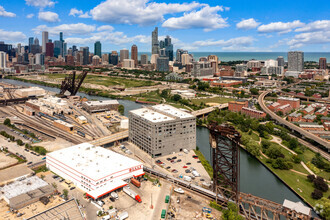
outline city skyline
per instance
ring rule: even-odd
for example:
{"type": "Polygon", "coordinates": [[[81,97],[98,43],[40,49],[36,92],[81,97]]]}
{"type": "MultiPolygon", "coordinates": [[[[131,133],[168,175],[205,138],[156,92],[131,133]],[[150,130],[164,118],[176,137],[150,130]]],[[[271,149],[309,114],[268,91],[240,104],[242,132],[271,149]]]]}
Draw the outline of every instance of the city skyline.
{"type": "Polygon", "coordinates": [[[100,3],[72,1],[30,0],[12,2],[1,2],[0,7],[0,19],[3,24],[0,34],[0,40],[12,44],[21,43],[28,46],[28,37],[37,37],[41,42],[43,30],[49,32],[48,39],[57,40],[59,32],[63,32],[64,38],[68,44],[68,48],[75,44],[79,47],[88,46],[92,49],[95,41],[102,41],[102,51],[119,50],[123,48],[129,48],[134,44],[138,45],[139,51],[151,51],[151,42],[150,33],[158,26],[158,39],[164,39],[167,35],[171,36],[175,51],[180,48],[196,52],[208,51],[212,52],[247,51],[256,52],[300,50],[307,52],[327,52],[330,48],[330,20],[326,20],[329,7],[324,0],[318,4],[300,3],[296,1],[279,1],[260,4],[257,0],[247,3],[241,0],[220,3],[203,1],[149,1],[145,0],[121,1],[119,5],[116,1],[108,0],[100,3]]]}

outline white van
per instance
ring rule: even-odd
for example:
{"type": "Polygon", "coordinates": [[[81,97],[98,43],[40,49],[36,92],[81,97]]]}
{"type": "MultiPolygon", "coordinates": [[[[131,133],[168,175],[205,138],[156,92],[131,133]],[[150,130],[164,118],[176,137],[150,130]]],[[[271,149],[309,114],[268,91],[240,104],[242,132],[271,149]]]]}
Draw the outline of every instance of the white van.
{"type": "Polygon", "coordinates": [[[123,220],[128,218],[128,212],[124,211],[126,212],[123,212],[119,215],[118,215],[117,219],[119,220],[123,220]]]}
{"type": "Polygon", "coordinates": [[[189,182],[191,181],[191,177],[187,176],[185,176],[184,175],[183,180],[189,182]]]}

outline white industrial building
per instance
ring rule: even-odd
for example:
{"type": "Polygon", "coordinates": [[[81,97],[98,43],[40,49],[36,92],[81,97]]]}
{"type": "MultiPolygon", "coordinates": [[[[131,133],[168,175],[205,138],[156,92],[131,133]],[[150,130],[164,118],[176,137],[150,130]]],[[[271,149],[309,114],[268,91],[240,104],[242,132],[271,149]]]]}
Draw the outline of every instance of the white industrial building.
{"type": "Polygon", "coordinates": [[[50,170],[63,178],[72,181],[75,186],[86,192],[87,196],[93,199],[97,199],[115,190],[127,185],[126,180],[144,175],[143,168],[143,164],[140,162],[104,148],[95,146],[89,143],[84,143],[78,145],[63,149],[47,154],[46,159],[46,165],[50,170]]]}
{"type": "Polygon", "coordinates": [[[17,97],[21,97],[38,96],[44,96],[46,93],[44,89],[37,87],[32,87],[28,88],[18,89],[15,91],[15,95],[19,96],[17,97]]]}
{"type": "Polygon", "coordinates": [[[27,106],[37,111],[39,111],[45,113],[49,115],[54,115],[54,113],[59,114],[72,114],[73,111],[72,110],[69,106],[66,100],[53,96],[49,96],[41,98],[40,98],[37,100],[30,100],[25,103],[26,105],[27,106]]]}

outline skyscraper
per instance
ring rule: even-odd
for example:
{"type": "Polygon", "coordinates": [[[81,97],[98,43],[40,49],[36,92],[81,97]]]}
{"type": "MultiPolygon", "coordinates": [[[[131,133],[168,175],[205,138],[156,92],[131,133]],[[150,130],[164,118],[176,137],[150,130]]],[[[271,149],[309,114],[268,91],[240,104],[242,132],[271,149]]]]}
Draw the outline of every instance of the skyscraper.
{"type": "Polygon", "coordinates": [[[6,67],[6,61],[7,57],[6,59],[7,56],[5,52],[1,51],[0,52],[0,69],[5,69],[6,67]]]}
{"type": "Polygon", "coordinates": [[[94,55],[98,55],[99,57],[103,56],[100,54],[102,54],[101,49],[101,42],[100,41],[96,41],[94,44],[94,55]]]}
{"type": "Polygon", "coordinates": [[[35,55],[35,64],[44,65],[44,54],[41,54],[39,53],[35,55]]]}
{"type": "Polygon", "coordinates": [[[284,66],[285,62],[283,56],[279,56],[277,59],[278,63],[278,66],[284,66]]]}
{"type": "Polygon", "coordinates": [[[29,54],[31,51],[31,49],[34,42],[34,38],[32,37],[30,37],[29,40],[29,54]]]}
{"type": "Polygon", "coordinates": [[[132,44],[131,51],[131,59],[135,61],[134,62],[135,67],[138,66],[138,47],[134,44],[133,46],[132,44]]]}
{"type": "Polygon", "coordinates": [[[54,42],[54,56],[57,57],[62,54],[62,42],[58,40],[57,40],[55,41],[54,42]]]}
{"type": "Polygon", "coordinates": [[[48,42],[48,32],[47,31],[43,31],[42,34],[42,53],[44,53],[45,55],[46,51],[46,45],[48,42]]]}
{"type": "Polygon", "coordinates": [[[46,56],[53,57],[54,57],[54,44],[50,42],[49,42],[47,43],[46,44],[46,56]]]}
{"type": "Polygon", "coordinates": [[[109,63],[113,65],[117,65],[118,63],[118,55],[117,51],[112,51],[110,56],[109,59],[109,63]]]}
{"type": "Polygon", "coordinates": [[[129,51],[127,49],[123,49],[121,50],[120,51],[120,61],[122,64],[125,59],[129,59],[129,51]]]}
{"type": "Polygon", "coordinates": [[[159,48],[158,33],[158,27],[155,27],[154,31],[152,31],[152,54],[159,54],[159,48]]]}
{"type": "Polygon", "coordinates": [[[63,42],[62,46],[63,44],[63,50],[62,55],[64,58],[67,54],[67,44],[68,43],[64,42],[63,42]]]}
{"type": "Polygon", "coordinates": [[[169,71],[169,58],[164,56],[160,56],[162,57],[158,57],[157,60],[157,71],[161,71],[165,72],[169,71]]]}
{"type": "Polygon", "coordinates": [[[38,45],[39,47],[40,44],[38,39],[37,36],[34,40],[34,45],[38,45]]]}
{"type": "Polygon", "coordinates": [[[288,71],[293,71],[302,72],[304,68],[304,53],[301,51],[292,51],[288,52],[288,71]]]}
{"type": "Polygon", "coordinates": [[[82,65],[88,65],[89,63],[89,47],[81,47],[80,50],[82,51],[83,59],[82,65]]]}
{"type": "Polygon", "coordinates": [[[327,69],[327,62],[326,58],[322,57],[320,58],[319,59],[319,68],[322,69],[327,69]]]}
{"type": "Polygon", "coordinates": [[[63,32],[60,32],[60,41],[64,42],[63,36],[63,32]]]}
{"type": "Polygon", "coordinates": [[[142,54],[141,57],[141,65],[148,64],[148,55],[146,54],[142,54]]]}
{"type": "Polygon", "coordinates": [[[164,43],[165,48],[165,52],[167,57],[169,57],[169,61],[173,61],[173,43],[172,45],[170,36],[166,36],[165,41],[165,45],[164,43]]]}
{"type": "Polygon", "coordinates": [[[188,54],[188,51],[181,49],[177,49],[176,54],[176,61],[178,62],[182,62],[182,60],[181,55],[184,54],[188,54]]]}
{"type": "Polygon", "coordinates": [[[165,48],[165,41],[161,40],[159,42],[159,48],[161,49],[165,48]]]}

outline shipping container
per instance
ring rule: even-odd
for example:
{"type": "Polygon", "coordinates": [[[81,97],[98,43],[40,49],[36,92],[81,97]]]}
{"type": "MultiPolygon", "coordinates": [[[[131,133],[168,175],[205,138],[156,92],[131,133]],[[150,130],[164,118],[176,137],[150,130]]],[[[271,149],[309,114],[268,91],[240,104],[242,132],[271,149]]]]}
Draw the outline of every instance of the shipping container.
{"type": "Polygon", "coordinates": [[[132,184],[139,188],[140,188],[141,184],[141,182],[140,182],[136,179],[132,178],[131,181],[132,184]]]}

